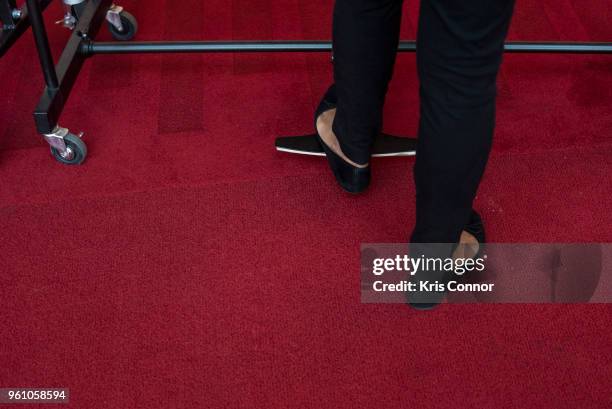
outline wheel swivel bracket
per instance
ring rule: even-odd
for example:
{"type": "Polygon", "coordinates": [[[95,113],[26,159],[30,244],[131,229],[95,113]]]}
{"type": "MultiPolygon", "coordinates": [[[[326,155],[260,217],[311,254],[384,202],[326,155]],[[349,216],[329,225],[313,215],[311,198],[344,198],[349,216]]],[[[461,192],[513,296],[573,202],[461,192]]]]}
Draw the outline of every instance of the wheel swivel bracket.
{"type": "MultiPolygon", "coordinates": [[[[65,144],[64,138],[70,133],[69,129],[58,126],[56,126],[51,134],[43,134],[43,136],[49,145],[56,150],[57,150],[62,157],[67,160],[72,160],[74,157],[74,153],[72,149],[65,144]]],[[[78,136],[81,139],[83,135],[82,131],[78,136]]]]}
{"type": "Polygon", "coordinates": [[[124,28],[122,23],[120,14],[123,10],[123,7],[114,4],[113,3],[107,12],[106,16],[106,20],[112,25],[119,31],[122,32],[124,28]]]}

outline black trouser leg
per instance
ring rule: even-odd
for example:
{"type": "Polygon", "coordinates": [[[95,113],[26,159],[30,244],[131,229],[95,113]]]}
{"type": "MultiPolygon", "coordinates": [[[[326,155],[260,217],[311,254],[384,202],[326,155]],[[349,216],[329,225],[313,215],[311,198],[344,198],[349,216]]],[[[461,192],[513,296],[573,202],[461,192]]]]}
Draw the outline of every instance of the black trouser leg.
{"type": "Polygon", "coordinates": [[[416,225],[411,238],[412,243],[456,243],[470,216],[473,201],[485,168],[491,147],[495,119],[496,80],[502,58],[503,47],[513,10],[514,0],[422,0],[421,5],[417,50],[417,60],[420,83],[421,110],[416,161],[414,168],[414,175],[416,186],[416,225]]]}
{"type": "Polygon", "coordinates": [[[382,110],[388,85],[391,78],[398,44],[402,5],[403,0],[337,0],[335,4],[333,28],[334,74],[338,100],[336,116],[334,120],[333,129],[339,140],[341,148],[345,155],[354,162],[361,164],[369,163],[371,146],[375,136],[379,133],[382,122],[382,110]]]}

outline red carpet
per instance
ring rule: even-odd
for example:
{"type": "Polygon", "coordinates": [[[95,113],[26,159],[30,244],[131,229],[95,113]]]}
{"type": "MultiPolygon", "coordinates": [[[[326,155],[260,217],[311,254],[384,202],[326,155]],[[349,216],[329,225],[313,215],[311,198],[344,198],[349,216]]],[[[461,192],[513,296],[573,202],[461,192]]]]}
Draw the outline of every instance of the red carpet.
{"type": "MultiPolygon", "coordinates": [[[[610,305],[446,305],[431,313],[417,313],[402,305],[360,305],[359,243],[406,241],[414,219],[411,158],[375,160],[372,190],[360,197],[345,196],[334,184],[324,160],[279,154],[272,149],[275,135],[309,133],[315,104],[331,78],[329,55],[98,56],[87,62],[62,119],[62,125],[85,132],[90,155],[82,168],[57,165],[34,129],[31,113],[43,88],[30,33],[0,63],[2,111],[0,115],[0,387],[68,387],[71,392],[70,408],[137,408],[607,408],[612,407],[610,305]]],[[[494,242],[612,242],[612,57],[507,55],[500,79],[498,127],[493,155],[477,201],[494,242]]],[[[140,20],[140,39],[321,39],[330,37],[331,1],[184,0],[177,9],[175,2],[159,1],[121,3],[140,20]]],[[[510,37],[515,40],[612,41],[612,3],[608,0],[520,0],[510,37]]],[[[414,55],[401,55],[386,109],[386,131],[404,134],[415,134],[418,108],[414,55]]],[[[47,12],[52,44],[59,51],[68,33],[50,22],[61,17],[58,3],[47,12]]],[[[411,1],[404,22],[403,39],[414,38],[417,3],[411,1]]]]}

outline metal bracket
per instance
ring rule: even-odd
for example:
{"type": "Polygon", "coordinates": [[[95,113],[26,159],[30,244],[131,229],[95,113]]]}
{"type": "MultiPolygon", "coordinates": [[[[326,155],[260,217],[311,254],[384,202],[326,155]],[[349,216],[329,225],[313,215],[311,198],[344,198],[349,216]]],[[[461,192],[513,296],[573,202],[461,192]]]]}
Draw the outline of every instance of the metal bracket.
{"type": "Polygon", "coordinates": [[[113,3],[106,13],[106,20],[115,27],[118,31],[122,32],[124,28],[123,29],[123,25],[120,14],[123,10],[123,7],[114,4],[113,3]]]}
{"type": "Polygon", "coordinates": [[[64,15],[63,19],[57,21],[54,23],[61,25],[65,28],[72,30],[75,28],[77,21],[76,17],[73,15],[71,11],[67,11],[64,15]]]}
{"type": "Polygon", "coordinates": [[[64,27],[68,29],[73,30],[76,26],[78,22],[78,11],[86,0],[63,0],[65,11],[66,9],[63,19],[56,21],[56,24],[60,24],[64,27]]]}
{"type": "MultiPolygon", "coordinates": [[[[71,147],[67,146],[64,140],[65,137],[70,133],[68,129],[58,126],[56,126],[52,133],[48,134],[43,134],[43,136],[49,145],[56,150],[57,150],[61,157],[69,161],[73,159],[75,154],[71,147]]],[[[78,134],[78,138],[82,138],[83,132],[78,134]]]]}
{"type": "Polygon", "coordinates": [[[17,22],[18,22],[22,15],[22,11],[18,8],[17,8],[15,0],[0,0],[0,21],[2,22],[2,26],[0,32],[14,30],[17,22]]]}
{"type": "Polygon", "coordinates": [[[69,134],[69,130],[60,126],[56,126],[51,134],[43,134],[43,136],[47,142],[50,146],[58,151],[63,158],[70,160],[75,155],[67,146],[64,141],[64,137],[69,134]]]}

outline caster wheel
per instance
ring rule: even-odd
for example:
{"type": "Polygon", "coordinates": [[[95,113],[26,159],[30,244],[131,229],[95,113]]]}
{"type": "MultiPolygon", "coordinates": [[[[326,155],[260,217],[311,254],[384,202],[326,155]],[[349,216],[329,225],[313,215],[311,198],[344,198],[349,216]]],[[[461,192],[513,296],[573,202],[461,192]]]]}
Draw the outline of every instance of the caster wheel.
{"type": "Polygon", "coordinates": [[[120,14],[123,30],[119,31],[113,24],[108,23],[109,29],[114,39],[120,41],[128,41],[134,38],[138,30],[138,24],[136,19],[133,15],[123,10],[120,14]]]}
{"type": "Polygon", "coordinates": [[[51,147],[51,153],[58,162],[69,165],[79,165],[83,163],[87,155],[87,148],[85,143],[81,139],[81,138],[73,134],[69,134],[64,137],[64,141],[68,149],[66,153],[62,157],[62,154],[55,148],[51,147]]]}

